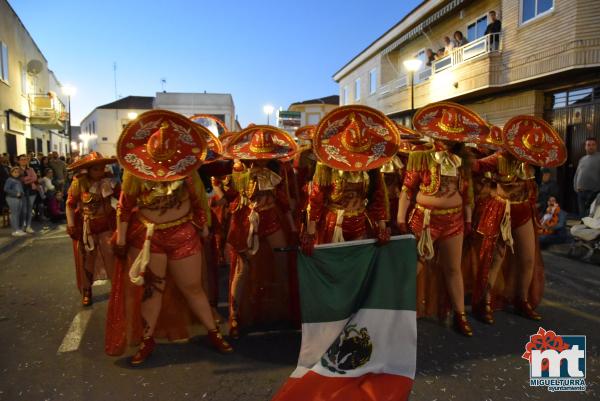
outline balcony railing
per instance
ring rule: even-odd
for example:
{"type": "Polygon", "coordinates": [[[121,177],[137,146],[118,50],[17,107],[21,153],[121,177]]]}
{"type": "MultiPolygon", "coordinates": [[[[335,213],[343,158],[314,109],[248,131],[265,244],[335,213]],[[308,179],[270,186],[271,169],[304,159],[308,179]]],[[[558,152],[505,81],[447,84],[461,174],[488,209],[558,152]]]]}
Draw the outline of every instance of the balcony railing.
{"type": "Polygon", "coordinates": [[[502,38],[501,34],[497,33],[495,34],[489,34],[466,44],[453,50],[446,56],[433,62],[431,70],[433,74],[462,63],[481,55],[496,52],[500,52],[502,47],[502,38]]]}
{"type": "Polygon", "coordinates": [[[56,95],[52,93],[46,94],[34,94],[29,96],[30,112],[30,116],[31,124],[38,127],[48,129],[61,129],[64,127],[64,123],[68,118],[68,113],[66,112],[64,104],[60,101],[56,95]]]}
{"type": "Polygon", "coordinates": [[[388,93],[393,92],[397,89],[408,86],[408,80],[406,75],[402,75],[397,78],[393,80],[388,82],[384,85],[380,87],[379,92],[382,95],[388,93]]]}

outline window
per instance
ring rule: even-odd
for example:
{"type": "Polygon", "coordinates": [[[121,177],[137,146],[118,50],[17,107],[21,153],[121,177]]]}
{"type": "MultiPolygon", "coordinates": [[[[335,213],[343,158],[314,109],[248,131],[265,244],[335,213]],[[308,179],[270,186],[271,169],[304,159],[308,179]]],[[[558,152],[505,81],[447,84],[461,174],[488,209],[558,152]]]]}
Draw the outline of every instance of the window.
{"type": "Polygon", "coordinates": [[[360,100],[361,94],[361,82],[360,78],[357,78],[355,81],[355,100],[358,101],[360,100]]]}
{"type": "Polygon", "coordinates": [[[487,15],[483,15],[476,20],[467,25],[467,38],[469,42],[471,42],[483,36],[487,27],[487,15]]]}
{"type": "Polygon", "coordinates": [[[321,115],[319,114],[321,113],[307,113],[307,125],[316,125],[319,123],[321,115]]]}
{"type": "Polygon", "coordinates": [[[95,134],[95,121],[92,121],[92,134],[95,134]]]}
{"type": "Polygon", "coordinates": [[[5,43],[1,42],[0,43],[0,80],[2,80],[8,82],[9,77],[8,76],[8,49],[5,43]]]}
{"type": "Polygon", "coordinates": [[[346,86],[343,87],[342,98],[342,105],[347,105],[348,103],[348,87],[346,86]]]}
{"type": "Polygon", "coordinates": [[[554,0],[521,0],[521,23],[523,23],[531,20],[552,10],[554,6],[554,0]]]}
{"type": "Polygon", "coordinates": [[[377,71],[376,69],[372,69],[369,73],[369,80],[370,94],[374,94],[376,92],[377,88],[377,71]]]}

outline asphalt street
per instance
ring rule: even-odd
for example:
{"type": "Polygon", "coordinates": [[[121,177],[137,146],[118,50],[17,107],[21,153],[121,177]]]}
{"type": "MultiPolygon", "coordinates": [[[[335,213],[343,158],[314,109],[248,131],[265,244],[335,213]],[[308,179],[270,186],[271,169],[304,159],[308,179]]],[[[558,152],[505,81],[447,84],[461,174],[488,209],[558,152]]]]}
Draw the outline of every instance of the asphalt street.
{"type": "MultiPolygon", "coordinates": [[[[61,229],[31,238],[0,256],[0,400],[211,400],[224,401],[269,400],[294,369],[301,340],[300,332],[280,332],[249,335],[233,343],[237,351],[231,355],[220,355],[205,345],[205,335],[201,330],[188,342],[160,345],[146,365],[140,368],[129,367],[126,357],[107,357],[103,351],[104,325],[109,287],[107,283],[94,287],[94,306],[83,310],[76,288],[70,241],[61,229]],[[65,339],[70,329],[80,329],[81,335],[65,339]]],[[[600,338],[600,267],[546,254],[547,283],[545,300],[538,310],[545,317],[541,324],[526,320],[510,313],[497,313],[495,326],[487,326],[473,321],[475,337],[467,339],[434,321],[419,321],[417,373],[411,400],[435,401],[450,400],[499,401],[508,400],[600,400],[599,342],[600,338]],[[529,364],[521,358],[526,343],[540,326],[561,334],[587,335],[587,391],[576,393],[550,393],[546,389],[529,387],[529,364]]]]}

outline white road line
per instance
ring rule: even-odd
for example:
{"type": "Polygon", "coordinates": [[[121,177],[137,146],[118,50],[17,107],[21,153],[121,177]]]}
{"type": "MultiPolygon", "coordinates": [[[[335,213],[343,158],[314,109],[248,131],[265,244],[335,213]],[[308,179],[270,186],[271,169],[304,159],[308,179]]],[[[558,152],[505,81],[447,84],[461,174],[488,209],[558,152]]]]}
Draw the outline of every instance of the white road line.
{"type": "Polygon", "coordinates": [[[70,327],[65,336],[57,352],[57,354],[74,351],[78,349],[93,311],[92,309],[86,309],[77,313],[77,314],[73,320],[70,327]]]}

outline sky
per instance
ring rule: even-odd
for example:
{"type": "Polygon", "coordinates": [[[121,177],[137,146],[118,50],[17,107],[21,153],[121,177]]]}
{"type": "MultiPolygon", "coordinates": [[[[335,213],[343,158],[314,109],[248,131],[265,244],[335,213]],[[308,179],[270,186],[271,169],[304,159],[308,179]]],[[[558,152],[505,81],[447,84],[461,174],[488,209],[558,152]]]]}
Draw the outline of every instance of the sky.
{"type": "Polygon", "coordinates": [[[267,123],[261,108],[266,104],[286,109],[294,102],[338,94],[338,85],[332,80],[332,75],[396,23],[423,0],[343,0],[261,1],[105,0],[101,1],[85,0],[8,0],[43,53],[61,83],[75,86],[78,93],[71,99],[72,121],[75,126],[96,107],[130,95],[151,96],[162,90],[161,79],[166,79],[164,89],[169,92],[189,92],[232,93],[241,127],[251,123],[267,123]],[[117,64],[117,91],[115,96],[113,63],[117,64]]]}

